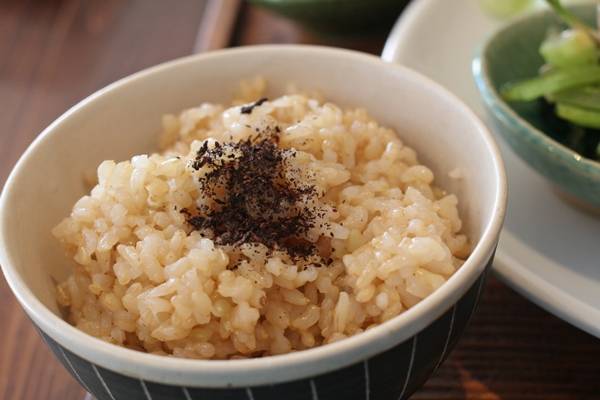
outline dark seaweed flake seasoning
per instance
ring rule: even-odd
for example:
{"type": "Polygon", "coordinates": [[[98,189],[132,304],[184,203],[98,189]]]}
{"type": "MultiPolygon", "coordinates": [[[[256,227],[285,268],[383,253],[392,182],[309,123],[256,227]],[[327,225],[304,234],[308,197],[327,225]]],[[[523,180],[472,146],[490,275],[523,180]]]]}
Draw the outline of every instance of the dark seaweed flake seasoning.
{"type": "Polygon", "coordinates": [[[277,146],[279,128],[275,128],[271,133],[265,133],[240,142],[224,143],[215,142],[209,149],[208,141],[204,143],[197,153],[192,165],[195,170],[205,169],[199,180],[199,188],[203,197],[210,199],[210,205],[197,208],[195,212],[182,210],[189,224],[202,233],[208,231],[218,244],[227,245],[238,245],[246,243],[259,243],[264,245],[271,251],[285,251],[293,260],[306,259],[315,255],[320,256],[317,244],[309,241],[306,237],[307,232],[315,226],[317,217],[324,217],[324,212],[317,204],[317,192],[316,188],[303,182],[300,171],[295,170],[291,162],[296,154],[293,150],[282,149],[277,146]]]}

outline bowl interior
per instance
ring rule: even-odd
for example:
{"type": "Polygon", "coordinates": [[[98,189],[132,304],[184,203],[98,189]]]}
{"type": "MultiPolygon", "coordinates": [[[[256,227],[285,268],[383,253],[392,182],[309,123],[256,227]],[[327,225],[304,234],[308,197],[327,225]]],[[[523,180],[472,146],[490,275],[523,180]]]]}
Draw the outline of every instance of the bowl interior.
{"type": "MultiPolygon", "coordinates": [[[[566,27],[553,12],[543,12],[520,20],[510,25],[496,34],[488,43],[483,54],[491,83],[497,92],[504,84],[537,76],[540,67],[545,63],[539,52],[539,46],[546,36],[549,29],[556,27],[562,29],[566,27]]],[[[571,130],[568,123],[556,116],[552,109],[548,107],[541,100],[532,102],[518,102],[510,103],[510,107],[521,117],[548,136],[563,144],[568,145],[571,139],[570,134],[571,130]]],[[[591,26],[596,26],[596,5],[589,4],[571,8],[573,12],[591,26]]]]}
{"type": "MultiPolygon", "coordinates": [[[[287,84],[292,83],[303,89],[321,91],[329,100],[346,107],[364,107],[381,123],[397,130],[404,142],[417,150],[421,161],[434,169],[437,184],[458,195],[466,230],[475,245],[481,239],[483,232],[493,224],[502,205],[503,175],[493,141],[473,114],[453,96],[414,72],[398,66],[384,63],[375,57],[347,51],[303,46],[264,46],[217,52],[188,58],[161,65],[124,79],[93,95],[76,106],[52,124],[30,147],[17,164],[6,185],[0,203],[0,259],[8,279],[31,315],[29,300],[22,292],[28,291],[57,315],[53,282],[63,280],[73,265],[63,255],[60,245],[49,232],[70,210],[76,200],[86,193],[83,174],[93,172],[101,161],[107,159],[122,160],[137,154],[152,151],[160,130],[161,115],[197,105],[204,101],[227,102],[241,79],[260,75],[267,78],[271,97],[283,93],[287,84]],[[447,172],[460,167],[463,179],[451,179],[447,172]]],[[[481,270],[483,265],[472,267],[481,270]]],[[[492,251],[490,243],[487,255],[492,251]]]]}

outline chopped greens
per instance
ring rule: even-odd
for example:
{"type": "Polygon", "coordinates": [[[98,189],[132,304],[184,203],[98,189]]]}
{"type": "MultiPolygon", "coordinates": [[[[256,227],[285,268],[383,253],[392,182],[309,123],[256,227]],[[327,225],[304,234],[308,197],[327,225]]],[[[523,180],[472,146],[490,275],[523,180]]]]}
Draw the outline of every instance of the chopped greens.
{"type": "Polygon", "coordinates": [[[556,108],[557,115],[562,118],[575,124],[585,127],[596,129],[600,129],[600,112],[580,107],[558,102],[556,108]]]}
{"type": "Polygon", "coordinates": [[[555,12],[570,28],[561,32],[551,31],[541,45],[539,50],[546,63],[541,69],[538,76],[521,81],[507,83],[500,91],[503,98],[511,102],[526,102],[541,99],[553,106],[555,116],[573,125],[571,140],[567,144],[576,151],[600,162],[600,145],[598,141],[600,134],[600,33],[595,29],[587,25],[562,5],[559,0],[545,0],[555,12]],[[586,148],[586,143],[594,148],[586,148]]]}
{"type": "Polygon", "coordinates": [[[505,18],[516,15],[520,13],[530,7],[534,2],[534,0],[479,0],[482,7],[484,11],[493,16],[499,18],[505,18]]]}
{"type": "Polygon", "coordinates": [[[573,29],[582,31],[591,36],[597,43],[599,40],[599,35],[597,31],[593,28],[588,26],[576,16],[573,14],[561,4],[560,0],[546,0],[546,1],[560,18],[573,29]]]}
{"type": "Polygon", "coordinates": [[[586,86],[582,87],[579,87],[555,93],[551,97],[555,102],[597,111],[600,111],[600,86],[586,86]]]}
{"type": "Polygon", "coordinates": [[[592,65],[594,64],[561,69],[552,69],[537,77],[523,81],[509,84],[502,88],[501,93],[504,98],[509,101],[529,101],[534,100],[545,95],[551,95],[553,93],[580,86],[590,84],[600,83],[600,65],[592,65]]]}
{"type": "Polygon", "coordinates": [[[587,65],[596,63],[599,58],[600,50],[592,37],[583,31],[578,29],[568,29],[559,34],[551,35],[543,42],[540,48],[540,52],[547,63],[553,67],[564,68],[568,68],[577,65],[587,65]]]}

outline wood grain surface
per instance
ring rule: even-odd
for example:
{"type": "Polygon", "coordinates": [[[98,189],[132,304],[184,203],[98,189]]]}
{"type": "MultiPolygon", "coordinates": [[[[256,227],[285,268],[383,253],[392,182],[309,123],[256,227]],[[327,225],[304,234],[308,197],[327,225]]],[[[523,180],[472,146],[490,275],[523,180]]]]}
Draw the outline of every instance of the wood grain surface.
{"type": "MultiPolygon", "coordinates": [[[[17,0],[0,0],[0,189],[17,158],[42,129],[69,107],[87,95],[113,81],[147,66],[188,54],[207,43],[211,47],[223,40],[223,33],[206,29],[205,3],[217,0],[17,0]]],[[[497,280],[492,278],[485,289],[480,307],[458,346],[441,368],[413,398],[421,400],[454,399],[512,399],[517,400],[600,399],[600,340],[582,332],[538,308],[497,280]]],[[[0,277],[0,400],[22,399],[81,400],[85,393],[54,359],[29,322],[4,281],[0,277]]],[[[289,21],[252,6],[243,5],[239,11],[229,45],[245,45],[263,43],[313,43],[352,48],[378,54],[383,46],[385,34],[349,38],[323,37],[306,31],[289,21]]],[[[220,15],[231,19],[231,14],[221,10],[220,15]]],[[[210,22],[214,29],[224,26],[210,22]]]]}

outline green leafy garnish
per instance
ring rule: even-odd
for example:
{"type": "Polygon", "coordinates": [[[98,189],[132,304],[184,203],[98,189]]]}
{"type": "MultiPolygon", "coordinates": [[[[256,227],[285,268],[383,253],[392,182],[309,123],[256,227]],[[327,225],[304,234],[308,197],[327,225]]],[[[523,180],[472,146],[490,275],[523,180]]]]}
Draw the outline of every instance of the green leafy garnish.
{"type": "MultiPolygon", "coordinates": [[[[552,9],[570,28],[559,33],[551,32],[540,46],[539,51],[546,63],[540,70],[539,76],[506,84],[501,88],[500,93],[505,100],[512,102],[527,102],[542,98],[550,105],[550,112],[568,123],[572,127],[568,139],[564,143],[579,153],[600,161],[600,146],[598,139],[600,131],[600,35],[595,29],[587,25],[579,18],[561,4],[560,0],[546,0],[552,9]]],[[[557,120],[558,126],[561,122],[557,120]]]]}
{"type": "Polygon", "coordinates": [[[557,35],[552,35],[543,42],[540,48],[540,52],[546,62],[552,66],[562,68],[568,68],[576,65],[591,64],[597,63],[600,54],[600,50],[594,40],[586,33],[578,28],[571,30],[566,30],[557,35]]]}
{"type": "Polygon", "coordinates": [[[553,69],[537,77],[523,81],[508,84],[503,87],[501,91],[502,97],[508,101],[531,101],[548,94],[552,94],[556,92],[579,86],[600,83],[600,65],[586,65],[562,69],[553,69]]]}
{"type": "Polygon", "coordinates": [[[583,127],[595,129],[600,129],[600,111],[597,111],[559,102],[556,106],[556,111],[558,116],[575,124],[583,127]]]}
{"type": "Polygon", "coordinates": [[[518,14],[522,12],[531,6],[534,2],[534,0],[479,0],[482,7],[485,12],[495,17],[500,18],[505,18],[513,16],[518,14]]]}
{"type": "Polygon", "coordinates": [[[546,1],[560,18],[572,28],[577,30],[581,30],[585,32],[598,43],[600,41],[598,33],[594,29],[590,27],[573,14],[561,4],[560,0],[546,0],[546,1]]]}
{"type": "Polygon", "coordinates": [[[552,101],[556,102],[589,109],[597,111],[600,111],[600,86],[585,86],[558,92],[551,96],[552,101]]]}

